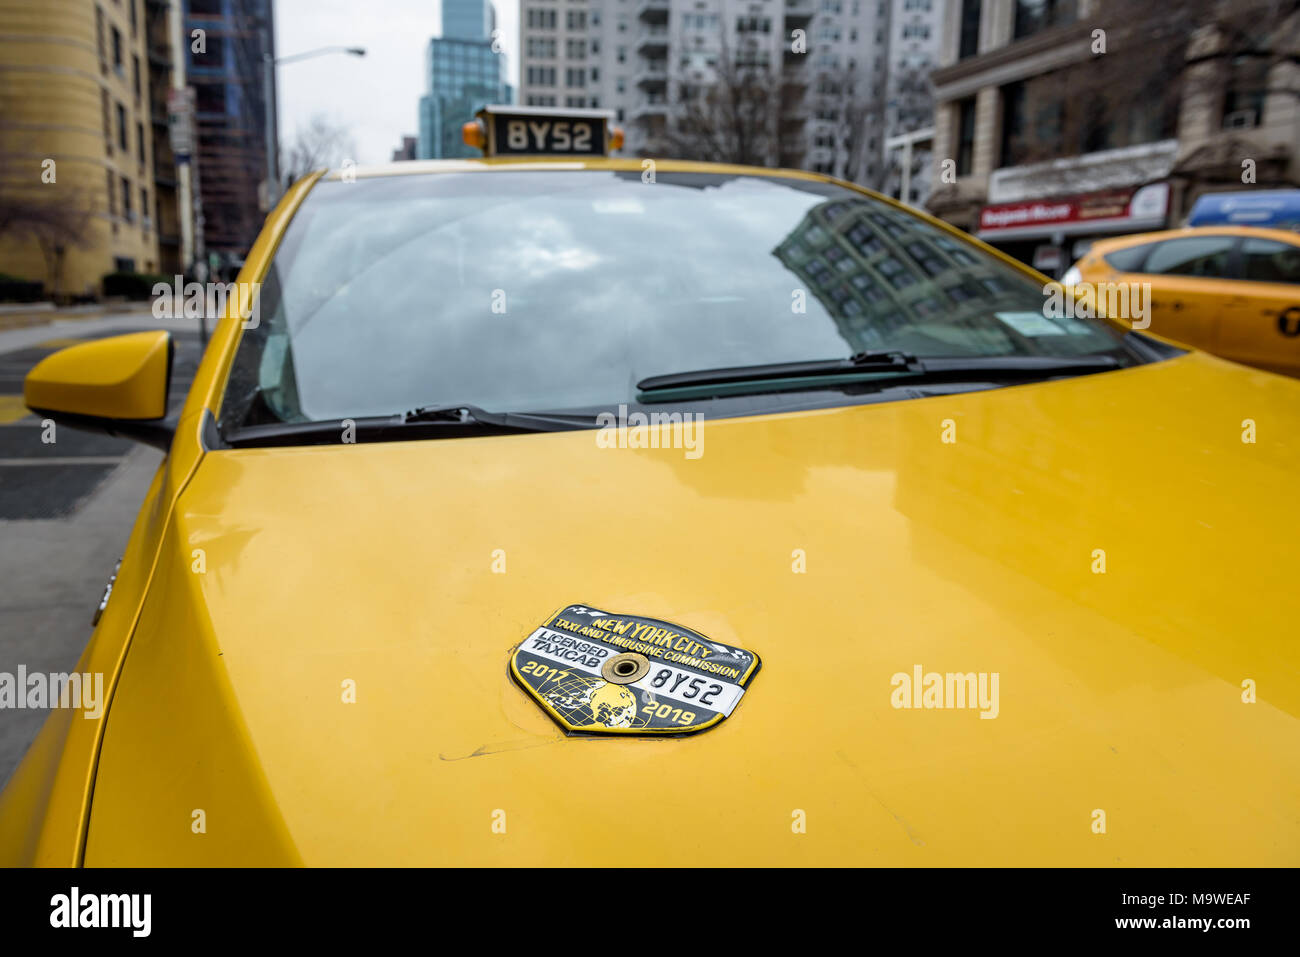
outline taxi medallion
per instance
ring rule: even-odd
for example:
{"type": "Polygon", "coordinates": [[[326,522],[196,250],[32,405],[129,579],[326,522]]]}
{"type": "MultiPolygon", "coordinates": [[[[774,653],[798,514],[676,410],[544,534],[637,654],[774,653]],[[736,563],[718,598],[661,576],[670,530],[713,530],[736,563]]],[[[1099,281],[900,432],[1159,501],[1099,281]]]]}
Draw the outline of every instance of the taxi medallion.
{"type": "Polygon", "coordinates": [[[612,613],[583,605],[570,605],[560,610],[515,648],[510,659],[510,674],[547,714],[571,734],[671,735],[695,733],[720,723],[734,711],[762,663],[754,652],[715,641],[683,626],[647,617],[612,613]]]}

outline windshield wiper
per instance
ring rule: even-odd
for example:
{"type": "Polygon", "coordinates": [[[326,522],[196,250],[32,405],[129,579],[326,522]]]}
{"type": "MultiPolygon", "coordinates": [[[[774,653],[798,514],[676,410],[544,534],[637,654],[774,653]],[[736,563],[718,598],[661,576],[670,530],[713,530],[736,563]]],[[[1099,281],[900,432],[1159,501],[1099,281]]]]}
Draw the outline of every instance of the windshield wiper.
{"type": "Polygon", "coordinates": [[[752,383],[795,378],[832,377],[847,374],[907,373],[918,360],[912,355],[899,351],[862,352],[846,359],[818,360],[718,368],[683,372],[649,377],[637,382],[638,390],[645,393],[689,386],[700,386],[741,382],[752,383]]]}
{"type": "Polygon", "coordinates": [[[708,369],[649,377],[636,383],[642,400],[656,401],[668,398],[698,398],[782,391],[796,391],[870,382],[874,380],[903,381],[909,384],[968,380],[974,376],[1007,379],[1037,379],[1105,371],[1121,367],[1124,363],[1113,355],[1102,354],[1067,357],[1037,356],[988,356],[919,358],[900,351],[864,352],[849,358],[708,369]]]}
{"type": "Polygon", "coordinates": [[[595,418],[593,414],[490,412],[475,405],[462,403],[457,405],[420,407],[404,414],[401,420],[403,424],[420,423],[441,423],[471,426],[489,426],[512,432],[537,432],[573,430],[594,424],[595,418]]]}
{"type": "Polygon", "coordinates": [[[470,435],[493,435],[575,430],[591,427],[596,422],[593,414],[489,412],[477,406],[463,403],[455,405],[422,407],[396,415],[308,421],[267,423],[241,427],[226,432],[222,437],[229,446],[308,445],[392,440],[400,438],[425,438],[470,435]]]}

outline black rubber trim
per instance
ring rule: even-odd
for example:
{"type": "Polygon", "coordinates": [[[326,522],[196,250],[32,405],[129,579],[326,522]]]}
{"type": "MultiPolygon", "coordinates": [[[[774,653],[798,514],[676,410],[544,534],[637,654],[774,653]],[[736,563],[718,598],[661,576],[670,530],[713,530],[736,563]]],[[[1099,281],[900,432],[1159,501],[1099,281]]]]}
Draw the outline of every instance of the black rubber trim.
{"type": "Polygon", "coordinates": [[[159,449],[165,453],[169,451],[176,432],[177,417],[169,416],[161,419],[145,420],[115,419],[32,408],[32,412],[43,418],[48,418],[59,424],[84,431],[103,433],[143,443],[159,449]]]}

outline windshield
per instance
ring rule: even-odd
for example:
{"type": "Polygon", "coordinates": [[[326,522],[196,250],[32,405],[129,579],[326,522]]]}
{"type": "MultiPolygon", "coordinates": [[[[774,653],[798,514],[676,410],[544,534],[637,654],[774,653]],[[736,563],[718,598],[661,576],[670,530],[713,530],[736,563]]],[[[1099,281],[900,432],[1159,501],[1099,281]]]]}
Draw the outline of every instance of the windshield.
{"type": "Polygon", "coordinates": [[[263,285],[258,326],[243,333],[226,395],[222,426],[390,415],[419,407],[464,403],[501,411],[574,410],[636,402],[639,380],[689,370],[841,358],[868,351],[898,350],[920,357],[1117,355],[1132,363],[1118,333],[1102,321],[1045,318],[1043,286],[974,246],[894,207],[833,184],[763,176],[662,172],[646,183],[640,171],[534,169],[519,171],[413,174],[317,184],[294,217],[263,285]]]}

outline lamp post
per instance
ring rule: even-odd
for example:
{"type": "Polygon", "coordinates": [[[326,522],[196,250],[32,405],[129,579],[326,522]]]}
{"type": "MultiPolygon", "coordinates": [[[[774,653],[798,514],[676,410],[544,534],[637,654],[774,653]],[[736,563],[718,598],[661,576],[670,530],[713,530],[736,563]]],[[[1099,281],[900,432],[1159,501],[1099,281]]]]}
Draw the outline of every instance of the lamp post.
{"type": "Polygon", "coordinates": [[[364,47],[329,46],[282,57],[273,57],[267,48],[266,34],[264,34],[264,84],[267,92],[266,127],[267,151],[267,195],[268,209],[273,208],[279,199],[278,158],[278,124],[277,89],[274,70],[277,66],[323,55],[338,53],[361,57],[367,55],[364,47]]]}

